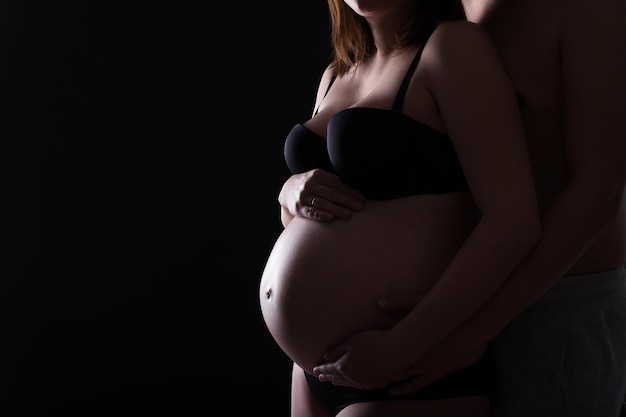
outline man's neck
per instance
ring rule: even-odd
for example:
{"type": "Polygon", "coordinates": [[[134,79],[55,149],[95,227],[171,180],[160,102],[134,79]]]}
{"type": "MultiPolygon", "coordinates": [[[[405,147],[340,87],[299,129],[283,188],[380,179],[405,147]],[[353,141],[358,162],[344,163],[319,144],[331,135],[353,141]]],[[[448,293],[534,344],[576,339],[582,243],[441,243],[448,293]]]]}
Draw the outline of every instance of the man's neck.
{"type": "Polygon", "coordinates": [[[463,0],[463,4],[469,21],[477,23],[483,22],[503,0],[463,0]]]}

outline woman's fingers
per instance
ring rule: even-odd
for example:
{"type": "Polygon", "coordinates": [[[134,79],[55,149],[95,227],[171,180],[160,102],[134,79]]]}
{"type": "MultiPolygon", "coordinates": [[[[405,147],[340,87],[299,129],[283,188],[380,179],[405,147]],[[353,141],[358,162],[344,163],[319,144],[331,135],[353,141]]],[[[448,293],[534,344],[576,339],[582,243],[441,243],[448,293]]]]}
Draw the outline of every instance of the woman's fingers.
{"type": "Polygon", "coordinates": [[[284,183],[279,195],[279,203],[289,211],[292,215],[305,217],[315,220],[327,222],[331,221],[335,218],[347,219],[355,212],[362,210],[365,198],[361,193],[348,185],[336,175],[324,170],[316,169],[300,174],[294,174],[284,183]]]}
{"type": "Polygon", "coordinates": [[[315,169],[317,170],[310,171],[308,176],[304,180],[303,189],[310,195],[312,206],[324,210],[332,210],[336,207],[344,208],[353,211],[359,211],[363,208],[364,198],[363,194],[346,183],[338,176],[323,170],[315,169]]]}

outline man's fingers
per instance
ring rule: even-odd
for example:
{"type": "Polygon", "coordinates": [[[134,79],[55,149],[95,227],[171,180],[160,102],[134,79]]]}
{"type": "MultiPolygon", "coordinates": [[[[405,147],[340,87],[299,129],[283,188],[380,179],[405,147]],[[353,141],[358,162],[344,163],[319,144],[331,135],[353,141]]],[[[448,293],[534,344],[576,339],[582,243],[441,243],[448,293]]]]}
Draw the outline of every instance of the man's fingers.
{"type": "Polygon", "coordinates": [[[391,311],[407,311],[411,310],[420,302],[424,295],[399,295],[397,296],[392,296],[384,297],[378,300],[378,305],[382,310],[391,311]]]}
{"type": "Polygon", "coordinates": [[[394,385],[389,389],[390,394],[395,395],[402,395],[414,392],[424,387],[434,381],[442,377],[444,375],[421,375],[412,378],[403,382],[394,385]]]}

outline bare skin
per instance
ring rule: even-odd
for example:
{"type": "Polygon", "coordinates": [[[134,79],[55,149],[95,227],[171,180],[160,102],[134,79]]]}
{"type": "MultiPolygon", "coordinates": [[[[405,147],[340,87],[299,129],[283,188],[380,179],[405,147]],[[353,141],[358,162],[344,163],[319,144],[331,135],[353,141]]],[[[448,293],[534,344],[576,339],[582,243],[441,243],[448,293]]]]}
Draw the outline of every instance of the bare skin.
{"type": "Polygon", "coordinates": [[[402,315],[386,313],[376,308],[376,300],[383,295],[398,293],[412,294],[429,291],[450,262],[476,223],[477,215],[467,192],[442,196],[417,196],[390,202],[367,202],[365,211],[351,220],[325,224],[299,218],[293,219],[275,244],[264,271],[260,288],[263,314],[269,329],[279,344],[291,358],[311,374],[315,365],[323,361],[323,354],[351,334],[374,328],[382,330],[392,327],[402,315]],[[372,278],[391,273],[390,279],[382,280],[372,278]]]}
{"type": "MultiPolygon", "coordinates": [[[[534,189],[518,112],[511,85],[484,33],[472,23],[442,24],[429,41],[409,88],[403,110],[405,114],[451,136],[470,185],[470,192],[418,195],[393,200],[365,201],[355,191],[346,195],[363,209],[358,215],[330,222],[309,220],[283,209],[282,218],[285,228],[269,256],[259,289],[261,308],[268,328],[280,346],[298,366],[312,373],[315,366],[323,362],[325,352],[352,334],[374,329],[381,332],[372,336],[398,338],[396,355],[412,362],[414,349],[426,350],[479,307],[495,290],[536,241],[539,232],[534,189]],[[390,332],[405,314],[385,312],[376,307],[376,299],[397,292],[408,294],[427,292],[435,294],[413,318],[430,337],[420,340],[419,348],[402,342],[413,330],[408,326],[397,332],[390,332]],[[443,325],[433,326],[431,318],[437,316],[443,325]],[[472,270],[477,261],[483,267],[472,270]],[[460,293],[449,288],[465,288],[460,293]]],[[[350,107],[369,107],[389,109],[401,80],[416,50],[393,51],[395,25],[403,13],[390,14],[369,11],[368,17],[379,51],[355,72],[339,78],[322,101],[331,74],[327,71],[322,77],[318,95],[319,113],[303,125],[323,137],[329,117],[350,107]]],[[[486,398],[467,397],[440,401],[400,401],[385,405],[370,403],[348,406],[340,416],[386,415],[393,410],[394,415],[433,415],[437,412],[447,415],[485,416],[488,409],[486,398]]],[[[325,207],[342,205],[330,196],[343,186],[338,178],[315,170],[300,177],[320,179],[313,187],[303,186],[306,201],[283,203],[320,221],[325,217],[316,215],[325,207]],[[312,197],[316,197],[315,210],[311,211],[312,197]]],[[[293,416],[302,415],[298,404],[293,404],[293,416]]],[[[300,389],[302,380],[294,379],[294,391],[300,389]]],[[[380,372],[397,371],[381,365],[380,372]]]]}
{"type": "MultiPolygon", "coordinates": [[[[622,75],[626,73],[626,57],[622,49],[626,41],[626,28],[623,24],[626,4],[618,1],[558,0],[466,0],[468,17],[485,28],[493,40],[515,87],[525,128],[542,216],[543,237],[524,263],[509,277],[501,289],[477,313],[415,364],[412,370],[424,374],[394,391],[400,393],[415,390],[446,373],[475,361],[475,350],[495,337],[506,324],[553,285],[560,277],[614,269],[626,264],[626,213],[623,194],[626,181],[626,134],[624,121],[626,88],[622,75]]],[[[381,383],[364,375],[348,374],[347,369],[368,368],[366,362],[346,364],[342,355],[347,346],[341,345],[326,356],[332,361],[316,370],[323,378],[342,385],[368,386],[381,383]]],[[[388,311],[409,310],[420,300],[421,296],[385,299],[388,311]]],[[[281,196],[285,202],[299,197],[285,183],[281,196]]],[[[329,205],[328,213],[315,214],[329,220],[340,214],[329,205]]],[[[359,210],[350,202],[341,209],[359,210]]],[[[328,195],[334,203],[340,200],[328,195]]]]}

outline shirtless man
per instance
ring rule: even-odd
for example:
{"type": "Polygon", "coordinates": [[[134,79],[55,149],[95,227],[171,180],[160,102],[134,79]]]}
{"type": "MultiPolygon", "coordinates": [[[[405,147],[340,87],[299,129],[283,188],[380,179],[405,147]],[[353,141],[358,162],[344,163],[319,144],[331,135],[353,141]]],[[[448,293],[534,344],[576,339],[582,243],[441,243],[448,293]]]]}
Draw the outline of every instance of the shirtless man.
{"type": "MultiPolygon", "coordinates": [[[[498,357],[501,381],[493,412],[494,417],[562,416],[573,417],[618,417],[626,390],[626,297],[624,293],[624,266],[626,262],[626,210],[624,204],[626,177],[626,53],[626,2],[615,0],[465,0],[468,18],[482,25],[491,36],[516,88],[532,160],[543,223],[543,239],[497,293],[480,311],[428,355],[419,358],[410,372],[420,375],[397,387],[395,393],[415,390],[449,371],[463,367],[474,360],[472,349],[491,341],[498,357]]],[[[368,348],[347,341],[328,355],[329,362],[315,369],[320,379],[357,387],[380,386],[380,381],[351,378],[350,369],[367,369],[368,363],[358,363],[345,351],[368,348]]],[[[337,183],[335,187],[325,178],[323,199],[335,203],[312,209],[303,201],[297,214],[323,221],[345,216],[348,210],[358,211],[359,203],[343,191],[344,184],[337,183]]],[[[324,416],[295,376],[292,385],[292,409],[297,408],[298,416],[324,416]]],[[[283,207],[294,207],[303,186],[299,178],[292,178],[285,183],[279,199],[283,207]]],[[[396,297],[385,300],[387,309],[409,309],[418,301],[418,297],[396,297]]]]}

